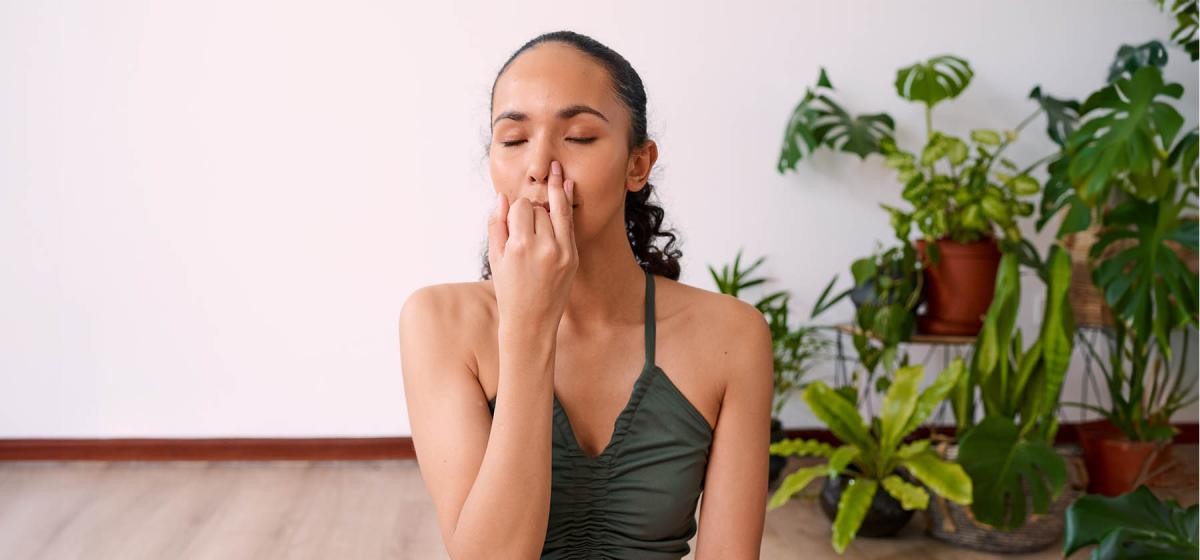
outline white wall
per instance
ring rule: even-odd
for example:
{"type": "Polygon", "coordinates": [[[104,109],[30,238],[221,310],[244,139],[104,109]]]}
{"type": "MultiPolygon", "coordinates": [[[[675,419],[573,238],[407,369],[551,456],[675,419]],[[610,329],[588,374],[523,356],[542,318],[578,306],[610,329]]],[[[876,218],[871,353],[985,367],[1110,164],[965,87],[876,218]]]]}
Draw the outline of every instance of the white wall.
{"type": "MultiPolygon", "coordinates": [[[[1174,24],[1149,1],[754,2],[701,11],[694,2],[537,3],[447,2],[6,2],[0,11],[0,437],[376,436],[409,434],[396,339],[396,316],[407,295],[424,284],[476,280],[490,190],[484,153],[489,87],[501,63],[526,39],[561,27],[592,35],[625,55],[641,73],[650,97],[650,129],[662,153],[656,179],[669,223],[683,233],[684,282],[714,290],[705,266],[730,261],[738,248],[769,257],[763,269],[806,310],[829,278],[892,233],[878,201],[898,201],[899,186],[881,161],[825,152],[784,177],[774,170],[783,129],[792,108],[824,64],[843,102],[856,112],[887,111],[898,119],[901,142],[912,146],[923,130],[921,107],[899,99],[892,86],[896,69],[944,51],[968,58],[978,75],[963,96],[936,109],[935,125],[958,134],[977,127],[1012,127],[1035,107],[1024,98],[1035,83],[1054,96],[1079,98],[1100,85],[1118,45],[1168,37],[1174,24]]],[[[1188,85],[1182,106],[1191,127],[1197,118],[1197,67],[1172,47],[1168,78],[1188,85]]],[[[1014,160],[1029,162],[1049,151],[1051,144],[1034,128],[1012,152],[1014,160]]],[[[784,412],[787,426],[816,425],[798,398],[784,412]]],[[[1041,303],[1027,301],[1026,325],[1041,303]]]]}

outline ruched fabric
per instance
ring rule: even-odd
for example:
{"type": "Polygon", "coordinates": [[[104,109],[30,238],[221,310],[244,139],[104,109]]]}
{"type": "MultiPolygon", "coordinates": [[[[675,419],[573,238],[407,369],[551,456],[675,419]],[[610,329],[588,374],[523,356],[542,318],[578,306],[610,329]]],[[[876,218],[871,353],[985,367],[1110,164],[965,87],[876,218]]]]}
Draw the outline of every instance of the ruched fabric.
{"type": "MultiPolygon", "coordinates": [[[[616,419],[610,442],[596,458],[588,455],[581,449],[562,404],[554,395],[554,432],[552,438],[552,491],[547,532],[541,559],[677,560],[690,552],[688,541],[696,534],[696,509],[703,487],[713,428],[654,361],[654,277],[646,271],[645,310],[645,343],[646,359],[625,407],[616,419]]],[[[489,408],[494,414],[496,398],[489,399],[489,408]]]]}

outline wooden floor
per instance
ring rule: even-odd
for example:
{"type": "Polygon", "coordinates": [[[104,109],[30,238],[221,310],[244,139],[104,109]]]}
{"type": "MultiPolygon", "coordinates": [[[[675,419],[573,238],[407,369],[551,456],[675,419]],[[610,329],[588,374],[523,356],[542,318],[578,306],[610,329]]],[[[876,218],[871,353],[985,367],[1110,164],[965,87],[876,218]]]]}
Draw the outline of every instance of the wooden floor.
{"type": "MultiPolygon", "coordinates": [[[[188,558],[252,559],[281,558],[358,559],[445,559],[434,514],[415,461],[316,462],[265,462],[0,462],[0,559],[165,559],[188,558]]],[[[948,546],[923,535],[925,519],[919,512],[896,539],[857,539],[841,558],[834,553],[829,543],[831,525],[814,502],[798,499],[768,514],[762,547],[762,559],[849,559],[954,558],[977,559],[1061,558],[1058,545],[1033,555],[991,555],[948,546]]],[[[1197,501],[1196,445],[1184,445],[1174,451],[1184,462],[1156,492],[1190,506],[1197,501]]],[[[785,473],[800,466],[793,458],[785,473]]],[[[1085,550],[1071,558],[1086,558],[1085,550]]]]}

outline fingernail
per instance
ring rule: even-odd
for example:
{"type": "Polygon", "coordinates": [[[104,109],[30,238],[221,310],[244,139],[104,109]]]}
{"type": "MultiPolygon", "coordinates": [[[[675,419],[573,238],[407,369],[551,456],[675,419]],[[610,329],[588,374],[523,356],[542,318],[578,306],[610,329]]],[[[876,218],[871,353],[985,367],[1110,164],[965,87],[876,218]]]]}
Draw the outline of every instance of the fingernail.
{"type": "Polygon", "coordinates": [[[552,174],[559,175],[561,174],[561,166],[558,161],[552,161],[552,174]]]}
{"type": "Polygon", "coordinates": [[[564,183],[564,187],[569,200],[573,201],[573,192],[574,184],[573,180],[568,180],[564,183]]]}

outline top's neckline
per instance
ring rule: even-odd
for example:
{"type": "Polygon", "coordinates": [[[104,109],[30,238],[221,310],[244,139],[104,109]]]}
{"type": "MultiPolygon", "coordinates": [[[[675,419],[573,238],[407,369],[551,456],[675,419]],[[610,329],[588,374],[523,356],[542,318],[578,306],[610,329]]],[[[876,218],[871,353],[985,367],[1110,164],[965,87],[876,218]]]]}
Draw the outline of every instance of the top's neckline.
{"type": "MultiPolygon", "coordinates": [[[[592,461],[597,461],[609,456],[615,448],[641,398],[645,391],[648,373],[658,369],[654,361],[655,338],[656,332],[655,326],[654,275],[643,269],[645,278],[644,297],[644,361],[642,369],[634,382],[625,405],[613,422],[613,428],[608,441],[598,455],[592,456],[587,453],[578,439],[568,415],[559,398],[556,391],[552,391],[554,405],[562,414],[555,417],[563,419],[559,426],[564,432],[569,442],[580,455],[592,461]]],[[[497,397],[493,397],[488,401],[494,405],[497,397]]]]}

